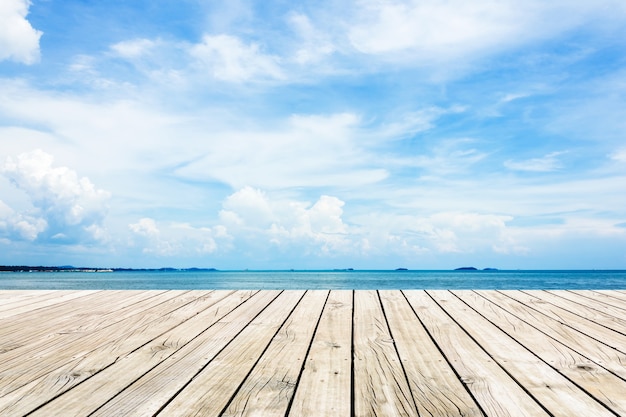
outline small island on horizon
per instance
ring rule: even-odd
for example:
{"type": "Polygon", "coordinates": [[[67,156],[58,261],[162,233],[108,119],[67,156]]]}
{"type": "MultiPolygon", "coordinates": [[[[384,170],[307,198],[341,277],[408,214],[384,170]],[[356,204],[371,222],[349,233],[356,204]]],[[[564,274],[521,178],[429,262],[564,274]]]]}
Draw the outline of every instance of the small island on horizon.
{"type": "MultiPolygon", "coordinates": [[[[479,269],[475,267],[460,267],[453,270],[457,271],[479,271],[479,269]]],[[[496,268],[486,267],[488,268],[483,268],[482,271],[498,271],[498,269],[496,268]]]]}

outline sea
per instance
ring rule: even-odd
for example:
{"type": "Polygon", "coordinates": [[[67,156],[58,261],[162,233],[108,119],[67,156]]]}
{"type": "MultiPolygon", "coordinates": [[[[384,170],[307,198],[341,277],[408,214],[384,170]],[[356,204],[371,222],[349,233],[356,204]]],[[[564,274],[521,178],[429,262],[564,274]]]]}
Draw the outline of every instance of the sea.
{"type": "Polygon", "coordinates": [[[517,270],[437,271],[399,270],[385,271],[381,270],[267,271],[156,270],[144,271],[94,272],[0,272],[0,290],[135,290],[166,289],[179,290],[200,289],[204,290],[217,289],[334,289],[355,290],[378,289],[499,289],[503,290],[518,289],[626,289],[626,270],[517,270]]]}

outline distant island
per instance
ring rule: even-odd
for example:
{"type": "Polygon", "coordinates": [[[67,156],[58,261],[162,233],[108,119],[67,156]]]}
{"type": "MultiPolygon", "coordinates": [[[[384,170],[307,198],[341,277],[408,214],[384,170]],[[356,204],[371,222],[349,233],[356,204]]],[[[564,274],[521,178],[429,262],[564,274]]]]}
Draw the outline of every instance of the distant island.
{"type": "Polygon", "coordinates": [[[155,271],[153,272],[184,271],[197,272],[218,271],[214,268],[173,268],[169,267],[159,268],[113,268],[85,267],[63,266],[26,266],[22,265],[18,266],[10,266],[0,265],[0,272],[130,272],[134,271],[145,272],[155,271]]]}
{"type": "MultiPolygon", "coordinates": [[[[477,271],[480,269],[473,267],[462,267],[454,269],[456,271],[477,271]]],[[[499,269],[495,268],[485,268],[481,270],[484,271],[496,271],[499,269]]]]}

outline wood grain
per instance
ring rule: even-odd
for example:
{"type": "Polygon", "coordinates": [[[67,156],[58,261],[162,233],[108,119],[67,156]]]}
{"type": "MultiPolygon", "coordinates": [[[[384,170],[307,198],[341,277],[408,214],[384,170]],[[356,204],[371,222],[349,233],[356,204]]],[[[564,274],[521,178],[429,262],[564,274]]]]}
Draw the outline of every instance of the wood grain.
{"type": "Polygon", "coordinates": [[[359,291],[355,293],[353,323],[354,329],[353,352],[354,367],[353,371],[354,377],[354,415],[359,417],[370,416],[417,416],[418,414],[401,362],[394,345],[378,296],[376,291],[359,291]]]}
{"type": "Polygon", "coordinates": [[[393,290],[375,291],[234,291],[10,291],[0,291],[0,416],[282,416],[488,416],[626,416],[626,291],[453,291],[393,290]]]}
{"type": "Polygon", "coordinates": [[[351,388],[352,292],[347,290],[331,291],[325,306],[301,376],[289,415],[291,417],[305,417],[309,416],[328,417],[349,417],[351,413],[351,402],[345,400],[350,398],[351,388]]]}
{"type": "Polygon", "coordinates": [[[381,298],[393,338],[407,376],[412,394],[415,401],[420,415],[437,416],[468,416],[483,416],[482,412],[449,365],[437,346],[431,339],[426,330],[402,293],[398,291],[380,291],[381,298]]]}

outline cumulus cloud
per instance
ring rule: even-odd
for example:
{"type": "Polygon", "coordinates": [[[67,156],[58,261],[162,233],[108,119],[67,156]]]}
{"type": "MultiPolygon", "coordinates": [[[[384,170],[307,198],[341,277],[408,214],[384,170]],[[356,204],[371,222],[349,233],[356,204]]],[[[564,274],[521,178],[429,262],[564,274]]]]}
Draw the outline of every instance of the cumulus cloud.
{"type": "Polygon", "coordinates": [[[0,4],[0,61],[5,60],[11,60],[26,64],[32,64],[38,61],[40,56],[39,42],[42,32],[33,28],[26,18],[30,4],[30,0],[3,0],[0,4]]]}
{"type": "Polygon", "coordinates": [[[284,77],[278,57],[263,53],[261,45],[254,43],[245,44],[241,39],[234,36],[222,34],[223,35],[205,35],[200,43],[193,45],[190,50],[190,55],[216,79],[231,82],[244,82],[254,79],[280,79],[284,77]]]}
{"type": "Polygon", "coordinates": [[[230,238],[222,225],[211,228],[205,227],[195,227],[187,223],[170,222],[166,223],[159,223],[151,218],[142,218],[136,223],[129,224],[129,229],[133,235],[131,246],[140,247],[143,253],[167,257],[177,256],[188,257],[211,254],[218,250],[218,240],[224,247],[228,247],[230,238]]]}
{"type": "Polygon", "coordinates": [[[446,212],[435,213],[428,215],[405,215],[390,213],[378,213],[359,216],[354,219],[368,244],[368,249],[374,254],[393,254],[407,256],[415,256],[427,254],[474,253],[519,253],[525,250],[513,237],[506,223],[512,220],[511,216],[470,212],[446,212]]]}
{"type": "Polygon", "coordinates": [[[271,224],[275,219],[275,214],[268,198],[261,190],[247,186],[242,189],[234,193],[227,197],[223,204],[222,217],[226,212],[229,218],[239,224],[245,224],[257,227],[265,227],[271,224]]]}
{"type": "Polygon", "coordinates": [[[1,171],[16,187],[25,192],[35,208],[39,219],[36,223],[36,232],[42,232],[45,221],[47,235],[54,240],[76,242],[86,240],[101,240],[105,234],[102,223],[107,211],[107,201],[111,195],[107,192],[96,188],[92,182],[86,177],[79,178],[76,172],[66,167],[53,167],[53,156],[40,150],[21,154],[15,159],[8,157],[1,171]]]}
{"type": "Polygon", "coordinates": [[[1,236],[10,240],[19,240],[34,241],[40,233],[44,231],[47,227],[47,223],[44,219],[24,214],[18,213],[10,207],[0,200],[0,236],[1,236]]]}
{"type": "MultiPolygon", "coordinates": [[[[340,256],[349,259],[365,259],[383,256],[390,259],[422,259],[440,256],[473,254],[477,256],[526,255],[530,252],[528,244],[536,230],[513,226],[513,216],[472,211],[438,211],[421,214],[400,214],[393,211],[356,215],[347,218],[344,210],[346,203],[336,196],[324,195],[312,202],[264,191],[253,187],[243,187],[230,195],[223,201],[217,226],[199,227],[184,223],[163,223],[147,217],[129,225],[135,246],[142,248],[144,253],[162,256],[197,256],[228,252],[247,262],[269,258],[275,261],[280,257],[297,261],[307,257],[329,259],[340,256]]],[[[557,237],[565,231],[564,225],[555,225],[551,230],[557,237]]]]}
{"type": "Polygon", "coordinates": [[[344,201],[334,196],[322,195],[313,204],[291,199],[271,198],[260,190],[246,186],[226,199],[220,216],[222,223],[232,236],[237,247],[252,246],[259,247],[270,244],[284,252],[293,251],[297,256],[311,255],[332,257],[336,255],[359,257],[371,255],[381,255],[410,257],[428,254],[471,253],[525,253],[526,248],[520,244],[507,226],[507,222],[513,220],[512,216],[469,212],[440,212],[424,216],[381,213],[353,217],[349,223],[344,218],[344,201]]]}
{"type": "Polygon", "coordinates": [[[313,204],[289,199],[270,199],[263,191],[250,187],[245,187],[226,198],[219,216],[223,224],[241,243],[261,246],[271,244],[285,250],[292,250],[296,248],[304,253],[328,253],[332,252],[345,253],[353,250],[353,240],[348,234],[349,228],[342,218],[344,202],[336,197],[323,195],[313,204]]]}

